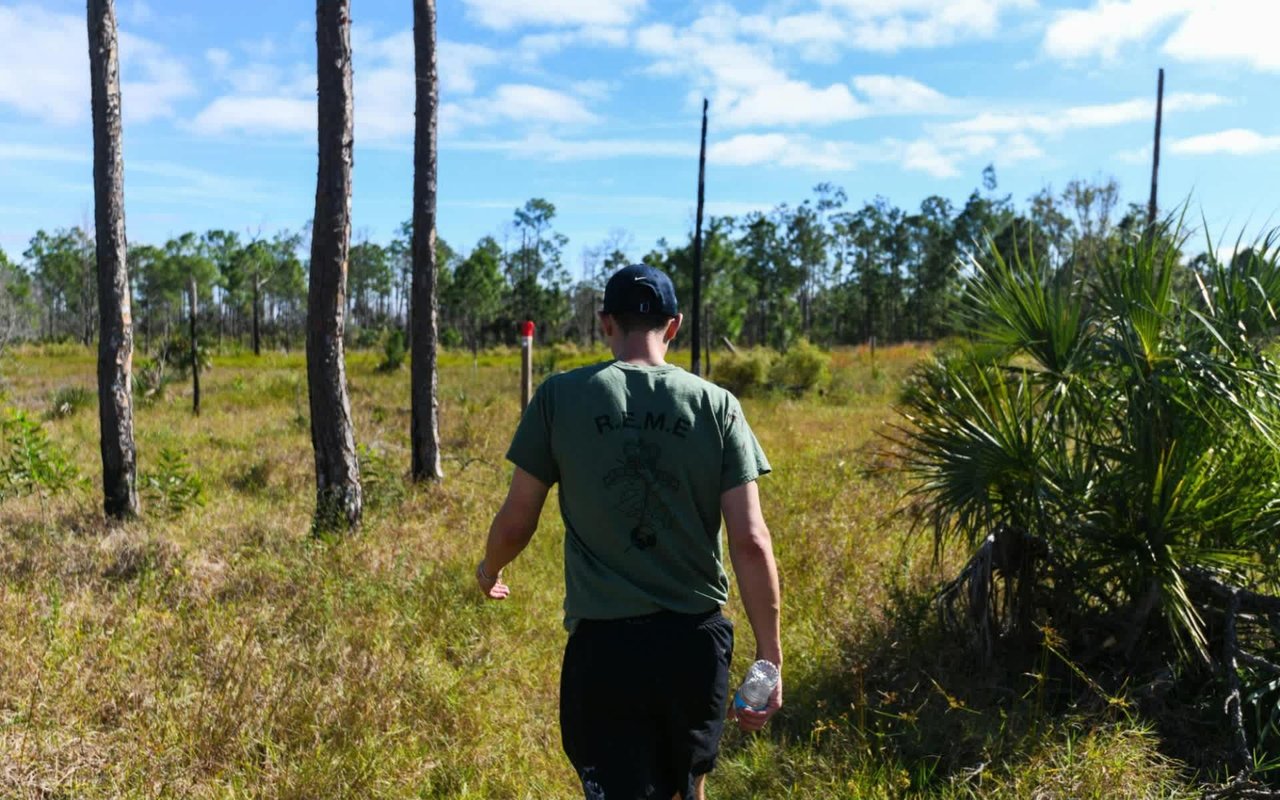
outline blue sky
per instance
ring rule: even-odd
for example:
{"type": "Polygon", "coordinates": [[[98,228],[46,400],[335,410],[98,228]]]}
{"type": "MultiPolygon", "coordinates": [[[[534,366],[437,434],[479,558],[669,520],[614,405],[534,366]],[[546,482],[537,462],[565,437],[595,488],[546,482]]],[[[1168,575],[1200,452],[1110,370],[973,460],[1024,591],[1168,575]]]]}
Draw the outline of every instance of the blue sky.
{"type": "MultiPolygon", "coordinates": [[[[854,204],[880,195],[911,208],[932,193],[961,202],[994,162],[1002,191],[1021,202],[1046,185],[1060,190],[1071,178],[1117,178],[1125,201],[1146,201],[1157,66],[1167,68],[1161,186],[1163,206],[1191,200],[1191,216],[1208,220],[1211,232],[1252,235],[1280,220],[1280,113],[1275,86],[1280,73],[1280,3],[1275,0],[735,0],[440,0],[438,28],[441,78],[440,235],[464,252],[486,233],[501,239],[514,209],[532,197],[546,197],[558,207],[557,230],[571,237],[566,262],[576,273],[586,248],[617,241],[636,259],[661,237],[679,241],[692,228],[701,97],[711,99],[708,211],[735,215],[805,199],[823,180],[843,187],[854,204]]],[[[299,227],[311,217],[315,175],[314,4],[275,0],[118,0],[123,68],[127,221],[130,240],[157,243],[185,231],[224,227],[249,235],[299,227]]],[[[35,231],[92,222],[92,155],[83,0],[0,1],[0,247],[17,258],[35,231]]],[[[357,141],[353,227],[358,236],[386,242],[410,212],[413,100],[410,0],[353,0],[357,141]]]]}

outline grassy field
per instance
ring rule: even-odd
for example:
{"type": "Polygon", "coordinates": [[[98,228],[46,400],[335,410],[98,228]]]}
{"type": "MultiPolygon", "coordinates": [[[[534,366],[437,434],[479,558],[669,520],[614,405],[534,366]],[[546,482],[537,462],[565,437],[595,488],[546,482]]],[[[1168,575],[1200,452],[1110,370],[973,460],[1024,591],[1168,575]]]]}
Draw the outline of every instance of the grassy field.
{"type": "MultiPolygon", "coordinates": [[[[94,387],[94,353],[76,346],[16,349],[0,365],[6,404],[34,416],[77,468],[82,482],[51,497],[32,495],[0,502],[0,798],[266,797],[570,798],[581,794],[559,747],[556,694],[561,650],[562,526],[551,502],[532,546],[506,573],[514,593],[506,605],[482,602],[471,577],[489,521],[504,493],[510,470],[502,456],[518,416],[514,353],[446,354],[440,371],[446,482],[419,488],[407,484],[408,374],[379,372],[380,353],[352,353],[348,362],[357,440],[365,446],[366,524],[357,538],[324,542],[308,535],[314,490],[302,355],[219,355],[203,380],[203,415],[191,416],[189,388],[180,386],[134,412],[146,516],[114,531],[101,522],[96,405],[53,401],[94,387]],[[202,482],[203,506],[184,503],[183,464],[202,482]]],[[[902,348],[834,353],[832,386],[809,399],[748,398],[743,405],[776,470],[760,484],[783,579],[786,707],[763,736],[728,732],[708,793],[715,798],[1167,798],[1197,796],[1187,769],[1162,754],[1161,739],[1122,702],[1072,687],[1067,655],[1045,650],[1032,670],[981,664],[938,625],[928,597],[946,573],[924,537],[911,536],[900,479],[889,473],[881,437],[898,383],[923,350],[902,348]]],[[[734,675],[741,675],[754,646],[737,601],[726,610],[739,623],[734,675]]],[[[570,367],[594,356],[561,352],[555,366],[570,367]]]]}

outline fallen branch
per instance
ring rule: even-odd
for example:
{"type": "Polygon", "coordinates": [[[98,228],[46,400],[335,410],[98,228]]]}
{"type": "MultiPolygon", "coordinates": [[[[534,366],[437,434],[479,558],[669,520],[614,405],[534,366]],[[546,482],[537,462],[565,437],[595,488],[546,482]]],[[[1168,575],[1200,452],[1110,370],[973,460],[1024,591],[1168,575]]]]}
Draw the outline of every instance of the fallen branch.
{"type": "Polygon", "coordinates": [[[1235,776],[1228,784],[1216,789],[1207,790],[1202,796],[1202,800],[1280,800],[1280,793],[1252,780],[1248,771],[1243,771],[1235,776]]]}
{"type": "Polygon", "coordinates": [[[1241,610],[1251,613],[1269,615],[1280,615],[1280,597],[1262,594],[1228,584],[1211,572],[1202,568],[1186,568],[1179,571],[1182,577],[1200,589],[1217,598],[1229,602],[1233,595],[1238,597],[1241,610]]]}

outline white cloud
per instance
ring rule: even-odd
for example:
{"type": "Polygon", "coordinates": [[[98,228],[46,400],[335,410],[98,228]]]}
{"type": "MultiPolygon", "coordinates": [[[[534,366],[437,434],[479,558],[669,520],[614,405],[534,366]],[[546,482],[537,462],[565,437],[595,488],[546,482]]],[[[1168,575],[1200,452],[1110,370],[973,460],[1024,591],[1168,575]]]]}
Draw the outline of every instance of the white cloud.
{"type": "MultiPolygon", "coordinates": [[[[1115,103],[1068,107],[1052,112],[985,112],[974,117],[944,126],[950,132],[976,134],[1003,134],[1021,132],[1043,134],[1055,134],[1068,130],[1107,127],[1154,119],[1154,102],[1149,99],[1137,98],[1115,103]]],[[[1205,110],[1228,103],[1225,98],[1214,94],[1174,93],[1164,99],[1164,113],[1191,112],[1205,110]]]]}
{"type": "Polygon", "coordinates": [[[54,124],[73,124],[87,119],[89,115],[89,73],[84,15],[56,14],[31,5],[21,5],[14,7],[0,6],[0,64],[0,103],[13,107],[20,113],[54,124]]]}
{"type": "Polygon", "coordinates": [[[1195,136],[1172,141],[1169,145],[1169,150],[1173,153],[1181,155],[1225,155],[1246,156],[1267,154],[1280,152],[1280,135],[1264,135],[1252,130],[1244,129],[1230,129],[1214,133],[1195,136]]]}
{"type": "Polygon", "coordinates": [[[215,70],[225,70],[230,65],[232,56],[229,51],[221,48],[211,48],[205,51],[205,58],[215,70]]]}
{"type": "Polygon", "coordinates": [[[1048,56],[1064,59],[1077,59],[1096,56],[1109,60],[1116,58],[1123,46],[1149,37],[1162,27],[1186,13],[1196,0],[1100,0],[1090,8],[1059,11],[1046,30],[1042,47],[1048,56]]]}
{"type": "Polygon", "coordinates": [[[175,104],[178,100],[195,94],[195,84],[184,64],[170,55],[163,47],[137,36],[122,31],[118,36],[123,72],[121,87],[123,112],[127,122],[144,122],[155,118],[176,116],[175,104]]]}
{"type": "Polygon", "coordinates": [[[824,7],[846,14],[849,18],[846,28],[850,45],[858,49],[890,53],[912,48],[933,48],[950,45],[964,40],[992,38],[999,31],[1001,15],[1008,10],[1034,7],[1034,0],[878,0],[820,0],[824,7]]]}
{"type": "Polygon", "coordinates": [[[613,26],[585,26],[577,29],[531,34],[521,37],[516,47],[516,56],[520,61],[531,64],[536,63],[545,56],[552,55],[575,45],[616,48],[626,47],[631,39],[627,29],[613,26]]]}
{"type": "Polygon", "coordinates": [[[234,132],[273,134],[310,134],[316,130],[317,112],[314,100],[280,97],[258,97],[226,95],[216,99],[196,115],[191,125],[199,133],[216,135],[234,132]]]}
{"type": "Polygon", "coordinates": [[[608,98],[617,87],[616,84],[601,80],[590,79],[574,82],[571,86],[572,91],[582,97],[589,100],[602,101],[608,98]]]}
{"type": "Polygon", "coordinates": [[[926,140],[919,140],[905,144],[901,162],[904,169],[926,173],[935,177],[944,178],[954,177],[959,174],[955,157],[944,154],[938,143],[926,140]]]}
{"type": "Polygon", "coordinates": [[[820,89],[801,81],[783,80],[760,85],[744,92],[721,90],[715,103],[717,123],[732,127],[746,127],[770,125],[799,125],[826,124],[856,119],[868,115],[869,109],[857,100],[846,86],[837,83],[820,89]]]}
{"type": "Polygon", "coordinates": [[[566,27],[589,26],[627,26],[645,9],[646,0],[463,0],[470,16],[483,26],[498,30],[507,30],[524,26],[566,27]]]}
{"type": "Polygon", "coordinates": [[[878,114],[927,114],[946,113],[953,104],[947,97],[932,88],[909,77],[892,75],[864,75],[853,78],[852,84],[878,114]]]}
{"type": "Polygon", "coordinates": [[[1074,60],[1092,57],[1115,60],[1124,46],[1145,41],[1166,30],[1173,30],[1161,47],[1162,52],[1183,62],[1213,62],[1242,63],[1259,70],[1280,70],[1280,49],[1275,47],[1274,34],[1280,27],[1280,3],[1263,0],[1097,0],[1090,8],[1059,11],[1045,32],[1043,51],[1051,57],[1074,60]]]}
{"type": "Polygon", "coordinates": [[[952,178],[962,174],[961,166],[964,161],[993,161],[1003,166],[1043,157],[1044,153],[1035,141],[1024,134],[1000,135],[994,134],[938,135],[936,131],[932,135],[909,141],[890,139],[883,143],[883,152],[879,160],[897,163],[905,170],[919,172],[941,179],[952,178]]]}
{"type": "Polygon", "coordinates": [[[440,125],[443,133],[456,133],[467,127],[483,127],[502,122],[512,122],[527,125],[577,125],[594,123],[599,120],[577,97],[563,92],[526,84],[505,84],[498,87],[491,96],[469,98],[458,102],[444,103],[440,111],[440,125]]]}
{"type": "Polygon", "coordinates": [[[786,167],[800,167],[827,171],[848,170],[856,166],[849,149],[836,142],[815,140],[808,136],[770,133],[766,134],[740,134],[727,140],[716,142],[708,147],[708,161],[717,164],[731,166],[775,165],[786,167]]]}
{"type": "Polygon", "coordinates": [[[358,141],[384,143],[411,139],[415,126],[416,84],[413,70],[383,66],[356,72],[354,89],[355,119],[355,133],[358,141]]]}
{"type": "Polygon", "coordinates": [[[125,165],[128,175],[139,175],[158,180],[139,180],[130,182],[130,196],[135,199],[142,198],[148,203],[194,201],[219,202],[269,202],[273,196],[268,189],[256,181],[194,168],[188,165],[157,161],[131,160],[125,165]]]}
{"type": "MultiPolygon", "coordinates": [[[[315,98],[316,80],[312,67],[298,63],[290,69],[254,58],[260,45],[241,47],[248,62],[238,65],[229,57],[205,55],[229,91],[209,103],[190,123],[197,132],[216,135],[232,132],[268,135],[312,134],[316,124],[315,98]]],[[[501,62],[498,51],[472,44],[446,41],[440,43],[438,70],[442,84],[441,129],[446,133],[503,122],[526,125],[587,124],[598,120],[577,95],[525,84],[502,84],[486,96],[476,96],[478,70],[501,62]],[[449,100],[449,94],[463,98],[449,100]]],[[[415,82],[412,31],[401,31],[379,38],[363,27],[353,27],[355,141],[378,146],[403,146],[411,140],[414,128],[415,82]]],[[[593,97],[606,90],[603,84],[588,82],[574,88],[581,97],[593,97]]]]}
{"type": "Polygon", "coordinates": [[[741,29],[745,33],[776,44],[798,48],[801,57],[811,61],[830,62],[837,60],[842,45],[846,43],[848,37],[843,21],[826,12],[817,12],[785,16],[759,15],[746,16],[741,19],[741,29]]]}
{"type": "Polygon", "coordinates": [[[91,163],[92,153],[89,149],[72,149],[15,143],[0,143],[0,159],[25,162],[91,163]]]}
{"type": "MultiPolygon", "coordinates": [[[[906,168],[944,178],[959,174],[961,162],[985,159],[1004,165],[1045,157],[1042,139],[1056,137],[1071,131],[1100,129],[1153,121],[1155,104],[1149,99],[1133,99],[1114,103],[1067,107],[1052,111],[984,112],[968,119],[928,126],[926,135],[912,142],[897,142],[900,150],[896,159],[906,168]]],[[[1214,94],[1176,93],[1165,98],[1165,114],[1206,110],[1227,103],[1225,98],[1214,94]]],[[[1117,158],[1126,163],[1140,159],[1137,150],[1118,154],[1117,158]]]]}
{"type": "Polygon", "coordinates": [[[1152,159],[1152,148],[1150,144],[1144,146],[1125,150],[1117,152],[1114,156],[1115,160],[1122,163],[1129,164],[1150,164],[1152,159]]]}
{"type": "Polygon", "coordinates": [[[639,157],[644,158],[697,158],[698,147],[687,142],[635,139],[564,139],[537,131],[523,138],[514,140],[478,140],[470,139],[445,143],[443,147],[450,149],[500,153],[521,158],[538,158],[550,161],[573,161],[639,157]]]}
{"type": "Polygon", "coordinates": [[[635,33],[636,49],[654,59],[647,71],[653,75],[685,78],[691,81],[690,98],[694,106],[702,96],[709,96],[717,124],[735,128],[834,124],[881,114],[941,113],[952,109],[943,94],[913,79],[895,75],[867,75],[854,77],[850,83],[819,84],[793,77],[777,65],[776,48],[768,42],[752,40],[752,35],[824,47],[842,39],[839,24],[832,22],[831,37],[822,33],[826,17],[816,14],[773,19],[758,16],[740,17],[731,6],[713,6],[689,26],[678,29],[666,24],[648,25],[635,33]]]}
{"type": "MultiPolygon", "coordinates": [[[[788,125],[833,123],[865,116],[866,110],[845,85],[837,83],[823,88],[792,79],[774,65],[768,48],[733,39],[735,21],[717,27],[703,17],[688,28],[679,31],[666,24],[647,26],[636,33],[636,44],[639,51],[656,58],[649,70],[651,74],[688,77],[695,82],[695,87],[708,93],[718,124],[734,127],[781,124],[788,125]]],[[[732,9],[711,10],[727,20],[732,9]]]]}
{"type": "Polygon", "coordinates": [[[480,45],[446,40],[440,40],[437,52],[437,65],[441,94],[472,94],[477,88],[477,73],[480,68],[496,65],[500,61],[497,51],[480,45]]]}
{"type": "MultiPolygon", "coordinates": [[[[84,16],[51,13],[36,6],[22,5],[11,7],[0,6],[0,40],[6,44],[0,50],[0,104],[12,106],[20,113],[53,124],[66,125],[84,122],[90,115],[89,70],[84,16]]],[[[127,125],[175,115],[175,102],[194,93],[195,86],[184,64],[160,45],[142,37],[120,31],[118,41],[121,70],[122,108],[127,125]]]]}
{"type": "Polygon", "coordinates": [[[1276,44],[1276,33],[1280,28],[1280,4],[1270,0],[1215,0],[1215,2],[1195,4],[1190,12],[1163,46],[1163,52],[1184,61],[1242,62],[1258,70],[1280,71],[1280,49],[1276,44]]]}
{"type": "Polygon", "coordinates": [[[154,12],[148,4],[142,0],[134,0],[124,8],[124,18],[128,20],[131,24],[142,25],[150,22],[154,20],[155,16],[154,12]]]}

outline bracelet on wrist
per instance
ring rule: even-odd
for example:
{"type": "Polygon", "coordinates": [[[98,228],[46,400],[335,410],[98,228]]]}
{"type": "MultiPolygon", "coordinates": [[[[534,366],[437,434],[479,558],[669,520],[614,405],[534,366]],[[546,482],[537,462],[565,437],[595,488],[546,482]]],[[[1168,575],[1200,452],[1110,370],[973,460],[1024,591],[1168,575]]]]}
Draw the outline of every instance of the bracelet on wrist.
{"type": "Polygon", "coordinates": [[[483,558],[477,565],[476,571],[478,576],[482,579],[488,582],[496,582],[497,576],[491,576],[485,571],[483,558]]]}

